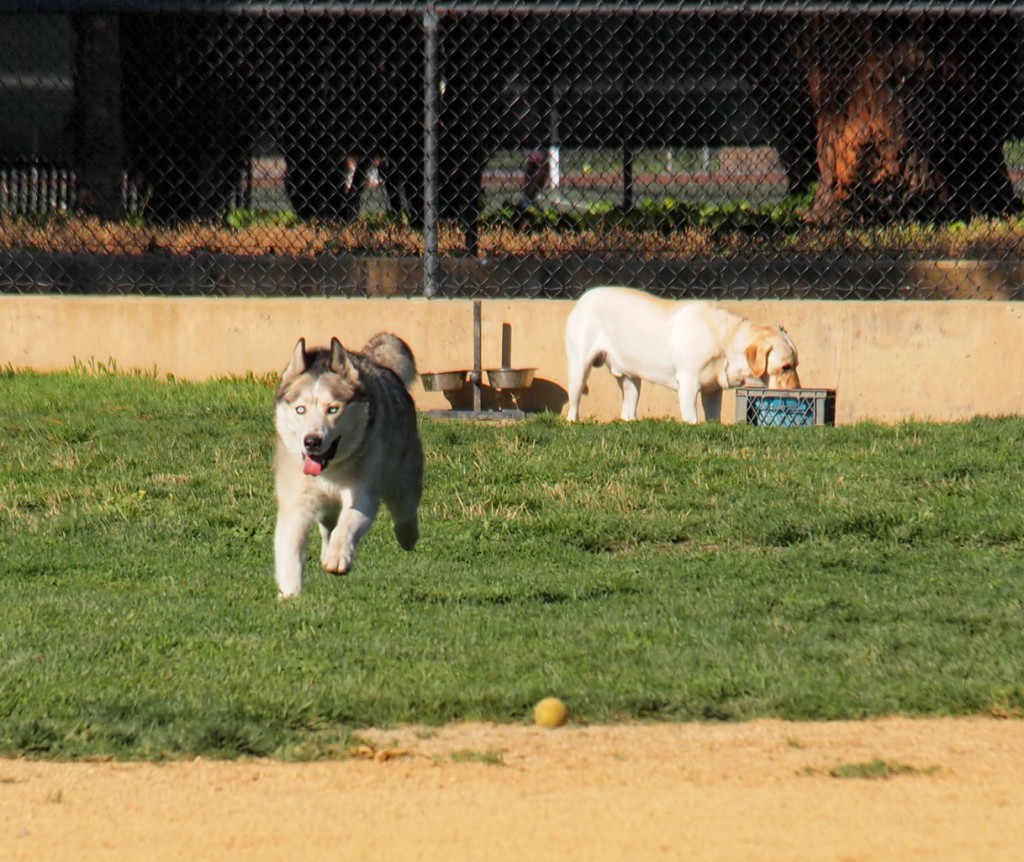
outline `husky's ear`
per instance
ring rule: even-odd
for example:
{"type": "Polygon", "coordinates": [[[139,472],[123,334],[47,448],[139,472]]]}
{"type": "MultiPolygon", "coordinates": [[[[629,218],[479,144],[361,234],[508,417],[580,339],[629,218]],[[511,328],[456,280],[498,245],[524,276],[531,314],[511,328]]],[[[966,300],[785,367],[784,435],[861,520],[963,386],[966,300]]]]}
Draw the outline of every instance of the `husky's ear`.
{"type": "Polygon", "coordinates": [[[339,374],[351,374],[354,370],[348,355],[341,343],[336,337],[332,337],[330,348],[330,357],[329,368],[332,373],[339,374]]]}
{"type": "Polygon", "coordinates": [[[296,376],[305,372],[307,368],[305,341],[304,337],[300,337],[293,351],[289,364],[283,372],[284,376],[296,376]]]}

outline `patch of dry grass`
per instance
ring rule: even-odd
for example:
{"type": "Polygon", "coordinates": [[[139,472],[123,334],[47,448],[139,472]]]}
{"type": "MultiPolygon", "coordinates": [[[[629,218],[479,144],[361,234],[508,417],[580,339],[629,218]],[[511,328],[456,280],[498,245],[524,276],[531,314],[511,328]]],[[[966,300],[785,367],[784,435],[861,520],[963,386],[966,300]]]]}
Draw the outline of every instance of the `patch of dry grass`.
{"type": "MultiPolygon", "coordinates": [[[[480,232],[480,255],[492,257],[527,256],[550,259],[595,255],[644,260],[680,260],[772,256],[1014,260],[1024,257],[1024,220],[983,220],[947,225],[904,225],[874,228],[829,228],[775,224],[762,215],[748,220],[695,222],[667,225],[654,219],[624,219],[619,215],[571,220],[538,218],[525,225],[501,217],[486,221],[480,232]]],[[[225,223],[189,223],[172,227],[123,223],[104,223],[95,218],[66,215],[46,219],[0,218],[0,248],[13,252],[28,250],[75,254],[124,255],[160,254],[187,255],[202,251],[238,255],[300,257],[339,254],[354,254],[391,257],[420,256],[424,251],[421,232],[402,221],[363,220],[348,224],[317,222],[288,224],[256,223],[234,228],[225,223]]],[[[443,256],[465,255],[464,236],[456,223],[442,223],[438,246],[443,256]]]]}

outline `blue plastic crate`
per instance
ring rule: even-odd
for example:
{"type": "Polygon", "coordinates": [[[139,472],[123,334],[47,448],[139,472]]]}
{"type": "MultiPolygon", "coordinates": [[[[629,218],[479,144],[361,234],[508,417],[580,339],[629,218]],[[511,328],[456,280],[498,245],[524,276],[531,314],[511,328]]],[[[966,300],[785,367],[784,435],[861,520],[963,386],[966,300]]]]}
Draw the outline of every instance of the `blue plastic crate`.
{"type": "Polygon", "coordinates": [[[804,389],[772,390],[756,387],[741,387],[736,390],[736,423],[772,427],[805,427],[835,424],[835,403],[836,391],[832,389],[804,389]]]}

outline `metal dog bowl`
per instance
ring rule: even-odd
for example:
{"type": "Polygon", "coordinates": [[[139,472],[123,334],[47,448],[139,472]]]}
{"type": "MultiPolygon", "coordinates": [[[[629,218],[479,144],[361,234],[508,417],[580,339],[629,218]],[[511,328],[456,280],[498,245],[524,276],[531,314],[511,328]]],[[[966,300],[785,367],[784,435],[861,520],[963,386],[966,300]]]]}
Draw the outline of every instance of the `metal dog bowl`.
{"type": "Polygon", "coordinates": [[[468,370],[426,373],[420,375],[423,386],[426,391],[441,392],[460,389],[466,381],[468,370]]]}
{"type": "Polygon", "coordinates": [[[505,390],[526,389],[532,384],[537,368],[514,369],[510,368],[502,368],[500,369],[486,369],[489,384],[496,390],[505,390]]]}

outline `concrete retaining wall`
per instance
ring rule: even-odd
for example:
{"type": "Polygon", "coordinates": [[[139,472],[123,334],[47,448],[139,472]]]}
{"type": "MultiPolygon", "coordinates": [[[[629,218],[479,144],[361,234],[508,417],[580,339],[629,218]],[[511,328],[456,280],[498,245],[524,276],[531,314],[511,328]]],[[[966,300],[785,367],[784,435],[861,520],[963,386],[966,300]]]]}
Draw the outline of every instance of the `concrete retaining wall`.
{"type": "MultiPolygon", "coordinates": [[[[358,348],[377,330],[390,330],[409,341],[422,372],[470,368],[473,356],[472,301],[452,299],[272,299],[0,295],[0,367],[56,370],[82,363],[114,361],[121,370],[138,369],[190,379],[280,371],[299,335],[316,344],[336,335],[348,346],[358,348]]],[[[895,301],[743,300],[718,303],[757,321],[783,324],[799,348],[801,380],[805,386],[838,389],[836,423],[846,424],[863,420],[894,422],[910,418],[952,422],[976,416],[1024,413],[1024,389],[1016,375],[1024,365],[1024,304],[995,301],[895,301]]],[[[504,332],[513,367],[537,367],[537,382],[526,406],[562,408],[565,383],[564,327],[571,300],[487,299],[482,304],[482,366],[500,366],[504,332]]],[[[618,417],[619,389],[606,370],[595,369],[582,414],[606,421],[618,417]]],[[[640,400],[640,416],[679,416],[675,392],[646,385],[640,400]]],[[[422,409],[446,409],[444,396],[417,388],[413,394],[422,409]]],[[[732,421],[735,401],[726,394],[722,419],[732,421]]]]}

